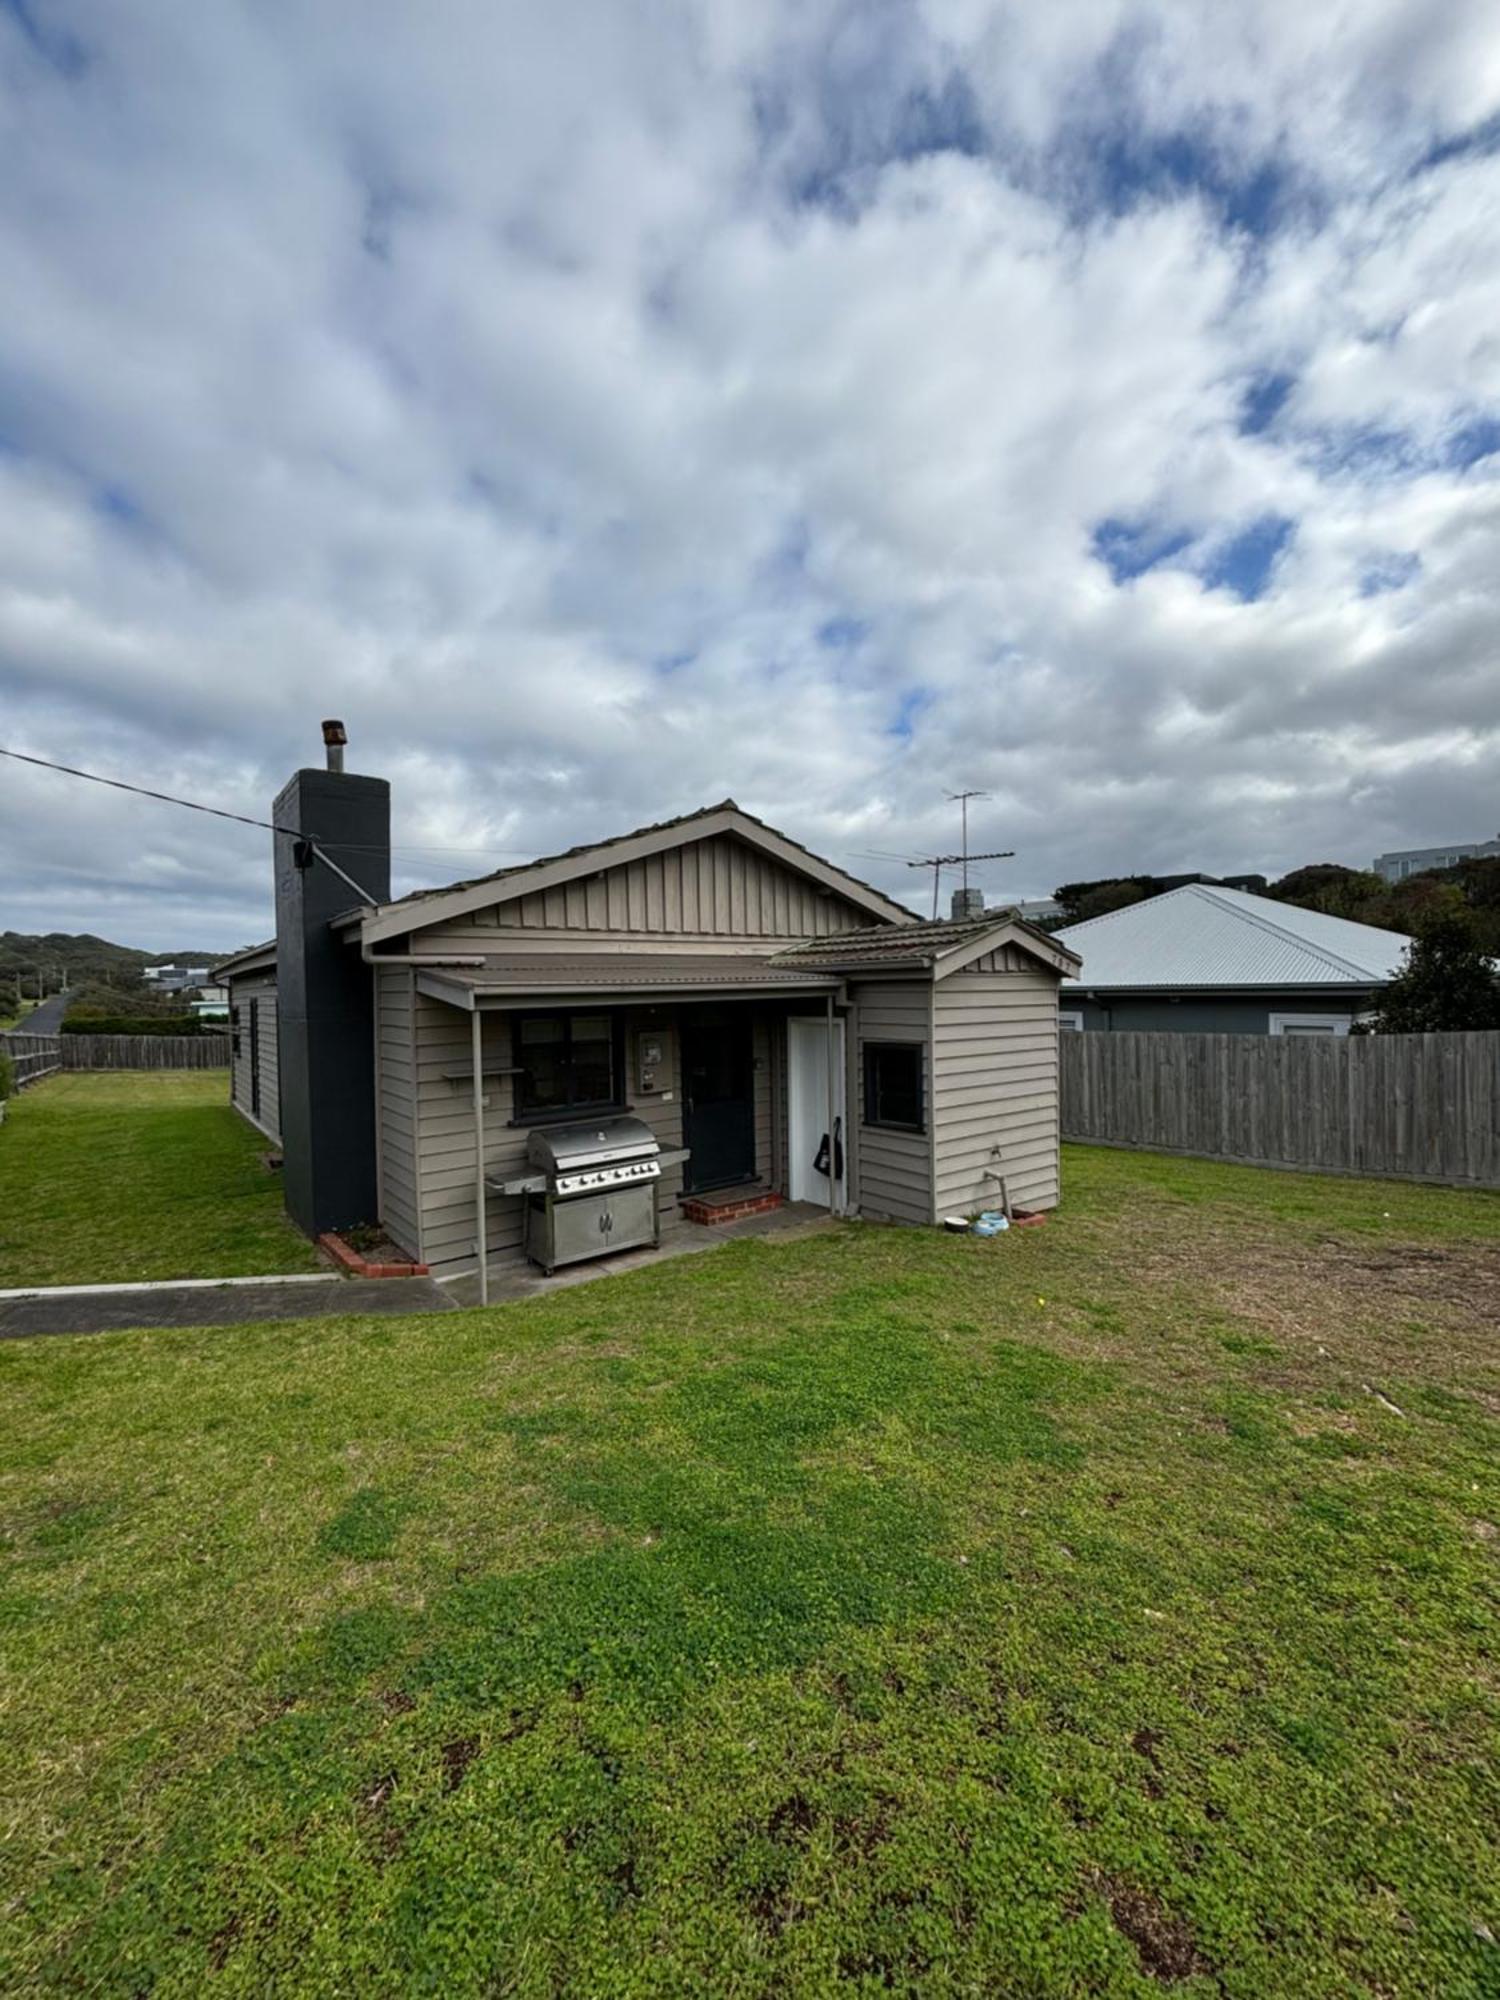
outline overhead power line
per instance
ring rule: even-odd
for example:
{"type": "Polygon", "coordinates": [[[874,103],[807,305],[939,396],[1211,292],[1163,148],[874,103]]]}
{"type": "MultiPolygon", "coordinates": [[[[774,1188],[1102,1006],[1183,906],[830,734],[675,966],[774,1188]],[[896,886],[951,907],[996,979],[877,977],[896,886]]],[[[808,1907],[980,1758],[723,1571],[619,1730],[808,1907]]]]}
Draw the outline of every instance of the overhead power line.
{"type": "MultiPolygon", "coordinates": [[[[0,746],[0,755],[163,802],[170,803],[266,830],[290,833],[299,838],[304,837],[294,829],[284,828],[252,817],[65,765],[0,746]]],[[[444,853],[471,856],[514,854],[529,855],[530,849],[497,845],[469,846],[398,844],[387,849],[372,843],[341,842],[340,847],[347,851],[390,852],[394,854],[444,853]]]]}
{"type": "Polygon", "coordinates": [[[270,822],[80,769],[0,746],[0,755],[38,767],[155,800],[289,837],[302,842],[364,901],[373,907],[378,907],[378,900],[332,859],[318,842],[298,829],[276,825],[270,822]]]}
{"type": "MultiPolygon", "coordinates": [[[[0,746],[0,756],[137,796],[304,841],[367,902],[373,904],[377,901],[330,859],[324,850],[301,830],[101,774],[0,746]]],[[[531,855],[531,849],[500,846],[471,847],[406,845],[378,846],[372,843],[338,842],[343,852],[438,853],[484,857],[500,855],[531,855]]],[[[912,866],[934,866],[933,860],[911,861],[908,857],[869,850],[851,851],[871,859],[900,860],[912,866]]],[[[942,858],[944,865],[961,860],[956,856],[942,858]]]]}
{"type": "Polygon", "coordinates": [[[305,838],[298,830],[278,827],[271,823],[227,810],[157,791],[125,781],[107,777],[0,746],[0,754],[15,760],[124,791],[276,833],[288,833],[297,838],[305,838]]]}

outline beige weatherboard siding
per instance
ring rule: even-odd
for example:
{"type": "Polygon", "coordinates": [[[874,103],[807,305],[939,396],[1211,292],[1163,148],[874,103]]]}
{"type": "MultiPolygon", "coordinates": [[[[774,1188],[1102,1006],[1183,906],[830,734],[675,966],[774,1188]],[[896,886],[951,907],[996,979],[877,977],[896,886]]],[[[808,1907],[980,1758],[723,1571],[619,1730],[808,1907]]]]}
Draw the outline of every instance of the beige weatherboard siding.
{"type": "Polygon", "coordinates": [[[1053,1208],[1059,1199],[1058,980],[1056,974],[1012,948],[937,981],[934,988],[933,1124],[938,1212],[963,1214],[998,1204],[999,1187],[990,1170],[1004,1174],[1012,1204],[1033,1209],[1053,1208]]]}
{"type": "Polygon", "coordinates": [[[230,986],[231,1032],[238,1046],[231,1059],[231,1101],[236,1108],[270,1138],[279,1142],[279,1057],[276,978],[274,970],[235,978],[230,986]],[[259,1112],[254,1111],[252,1096],[252,1018],[258,1052],[259,1112]]]}
{"type": "MultiPolygon", "coordinates": [[[[374,986],[375,1099],[380,1217],[395,1240],[445,1278],[474,1270],[479,1261],[473,1035],[479,1022],[487,1263],[523,1256],[525,1198],[498,1193],[495,1184],[525,1175],[531,1122],[518,1119],[513,1027],[517,1013],[609,1014],[621,1024],[623,1069],[616,1100],[643,1120],[666,1150],[686,1143],[681,1051],[684,1022],[738,1016],[750,1025],[754,1182],[784,1194],[788,1175],[788,1016],[837,1014],[845,1021],[847,1202],[869,1218],[929,1226],[946,1211],[975,1209],[997,1198],[991,1168],[1005,1173],[1013,1201],[1039,1209],[1057,1202],[1057,987],[1078,959],[1009,915],[925,924],[899,904],[728,803],[470,883],[351,913],[335,925],[369,966],[374,986]],[[920,1052],[924,1122],[918,1132],[864,1124],[865,1050],[878,1042],[910,1043],[920,1052]],[[661,1033],[665,1051],[651,1090],[640,1090],[639,1041],[644,1032],[661,1033]]],[[[680,1197],[692,1170],[678,1165],[660,1183],[663,1230],[680,1227],[680,1197]]]]}
{"type": "Polygon", "coordinates": [[[857,1101],[856,1165],[851,1192],[861,1214],[874,1218],[913,1223],[932,1223],[935,1214],[931,1167],[932,1029],[932,985],[930,980],[855,983],[850,989],[853,1029],[851,1038],[856,1045],[855,1086],[857,1101]],[[867,1126],[864,1092],[865,1052],[870,1043],[918,1044],[923,1058],[923,1100],[926,1128],[921,1134],[867,1126]]]}
{"type": "Polygon", "coordinates": [[[394,1241],[416,1259],[424,1257],[418,1184],[415,973],[408,967],[383,967],[375,969],[376,1104],[380,1210],[381,1220],[394,1241]]]}
{"type": "MultiPolygon", "coordinates": [[[[442,1278],[473,1270],[477,1259],[477,1217],[474,1181],[475,1144],[470,1013],[416,991],[414,995],[414,1073],[416,1081],[416,1219],[412,1249],[442,1278]]],[[[682,1145],[683,1113],[680,1068],[681,1009],[666,1006],[626,1008],[624,1026],[625,1095],[632,1112],[651,1128],[664,1150],[682,1145]],[[655,1092],[639,1093],[633,1087],[638,1071],[637,1048],[641,1033],[664,1031],[670,1052],[655,1092]]],[[[485,1166],[492,1179],[525,1174],[530,1126],[515,1125],[515,1078],[503,1073],[512,1065],[512,1014],[501,1011],[481,1013],[484,1078],[485,1166]]],[[[756,1178],[769,1188],[778,1184],[771,1093],[775,1048],[785,1025],[778,1008],[751,1005],[756,1178]]],[[[524,1198],[491,1193],[488,1200],[488,1254],[497,1263],[522,1256],[524,1198]]],[[[658,1189],[664,1236],[677,1227],[685,1173],[680,1164],[665,1169],[658,1189]]],[[[585,1013],[604,1004],[584,999],[569,1004],[565,1011],[585,1013]]]]}

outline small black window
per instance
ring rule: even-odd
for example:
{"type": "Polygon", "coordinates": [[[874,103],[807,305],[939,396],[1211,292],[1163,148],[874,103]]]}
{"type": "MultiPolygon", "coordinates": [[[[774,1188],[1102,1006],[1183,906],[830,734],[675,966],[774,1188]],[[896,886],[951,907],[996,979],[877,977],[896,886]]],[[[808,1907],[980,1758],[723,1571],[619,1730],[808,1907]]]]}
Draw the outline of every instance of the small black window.
{"type": "Polygon", "coordinates": [[[864,1053],[864,1124],[871,1126],[917,1133],[925,1131],[923,1096],[923,1044],[906,1043],[866,1043],[864,1053]]]}
{"type": "Polygon", "coordinates": [[[620,1017],[602,1013],[520,1016],[515,1029],[516,1107],[518,1117],[543,1117],[617,1107],[622,1075],[620,1017]]]}

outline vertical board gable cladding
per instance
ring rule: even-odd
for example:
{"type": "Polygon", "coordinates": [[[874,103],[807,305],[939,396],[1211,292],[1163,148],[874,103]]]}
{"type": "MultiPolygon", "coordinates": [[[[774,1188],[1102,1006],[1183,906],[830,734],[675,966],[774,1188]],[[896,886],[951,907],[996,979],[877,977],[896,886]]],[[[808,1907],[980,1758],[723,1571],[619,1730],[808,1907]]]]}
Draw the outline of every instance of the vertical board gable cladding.
{"type": "Polygon", "coordinates": [[[596,873],[556,887],[523,893],[493,906],[413,933],[410,950],[439,953],[469,944],[495,943],[497,930],[512,944],[517,934],[606,933],[636,937],[684,937],[765,939],[768,943],[832,935],[869,925],[870,913],[730,835],[714,835],[632,861],[603,867],[596,873]]]}
{"type": "Polygon", "coordinates": [[[941,1212],[963,1213],[997,1204],[999,1189],[989,1170],[1004,1174],[1012,1203],[1034,1209],[1055,1207],[1059,1198],[1058,977],[1015,947],[1004,947],[938,983],[935,990],[934,1100],[936,1193],[941,1212]]]}

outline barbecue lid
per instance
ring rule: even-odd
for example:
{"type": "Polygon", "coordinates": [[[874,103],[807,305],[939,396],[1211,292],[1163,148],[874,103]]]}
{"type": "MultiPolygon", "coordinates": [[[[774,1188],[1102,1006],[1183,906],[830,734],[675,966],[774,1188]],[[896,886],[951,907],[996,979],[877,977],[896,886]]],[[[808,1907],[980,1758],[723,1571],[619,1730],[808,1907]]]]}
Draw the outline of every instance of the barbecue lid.
{"type": "Polygon", "coordinates": [[[592,1166],[608,1165],[622,1159],[653,1155],[657,1150],[657,1138],[642,1119],[622,1113],[563,1126],[532,1129],[528,1139],[528,1162],[535,1168],[551,1173],[570,1173],[592,1166]]]}

